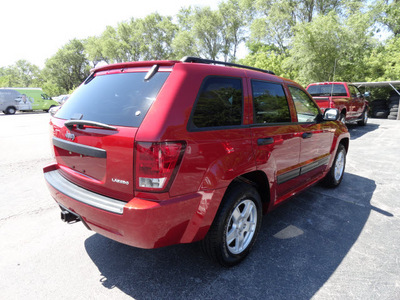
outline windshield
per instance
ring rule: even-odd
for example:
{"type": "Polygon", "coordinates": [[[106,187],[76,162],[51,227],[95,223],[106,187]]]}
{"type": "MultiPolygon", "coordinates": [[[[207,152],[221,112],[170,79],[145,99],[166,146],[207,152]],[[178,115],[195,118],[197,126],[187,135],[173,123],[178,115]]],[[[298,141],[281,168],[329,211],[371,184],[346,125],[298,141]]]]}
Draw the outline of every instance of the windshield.
{"type": "Polygon", "coordinates": [[[322,85],[312,85],[307,88],[308,93],[313,96],[347,96],[347,92],[344,85],[342,84],[324,84],[322,85]]]}
{"type": "Polygon", "coordinates": [[[158,72],[148,81],[144,80],[146,72],[138,72],[136,73],[122,73],[107,75],[98,75],[86,83],[81,85],[55,115],[55,117],[68,120],[75,119],[98,122],[110,125],[120,126],[139,127],[147,112],[154,101],[170,72],[158,72]]]}

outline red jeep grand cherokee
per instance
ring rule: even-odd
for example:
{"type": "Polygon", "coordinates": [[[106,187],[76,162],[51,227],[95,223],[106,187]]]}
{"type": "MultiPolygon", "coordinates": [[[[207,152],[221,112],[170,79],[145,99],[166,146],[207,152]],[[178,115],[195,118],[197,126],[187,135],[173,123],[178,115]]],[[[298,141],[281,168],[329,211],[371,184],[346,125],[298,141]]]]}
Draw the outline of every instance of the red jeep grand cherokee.
{"type": "Polygon", "coordinates": [[[323,179],[328,186],[338,186],[342,179],[349,142],[349,134],[345,126],[337,120],[340,113],[335,109],[327,109],[322,116],[318,107],[306,91],[295,82],[275,76],[271,72],[238,65],[190,57],[186,57],[180,61],[160,61],[121,63],[98,68],[93,72],[50,121],[53,147],[56,162],[44,168],[44,175],[52,196],[60,206],[62,219],[68,223],[81,221],[90,229],[116,241],[141,248],[155,248],[176,244],[200,241],[206,254],[212,259],[225,266],[237,265],[248,253],[256,240],[263,215],[290,197],[323,179]]]}

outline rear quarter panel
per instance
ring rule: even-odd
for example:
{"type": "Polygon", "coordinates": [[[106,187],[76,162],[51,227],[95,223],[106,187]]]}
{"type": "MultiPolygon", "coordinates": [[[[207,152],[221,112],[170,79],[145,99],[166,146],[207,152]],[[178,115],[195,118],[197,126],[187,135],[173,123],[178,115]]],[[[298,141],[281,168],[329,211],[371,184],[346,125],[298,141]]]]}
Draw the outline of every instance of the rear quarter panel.
{"type": "MultiPolygon", "coordinates": [[[[207,76],[219,76],[241,78],[245,77],[244,71],[240,69],[220,67],[197,64],[176,64],[155,102],[150,109],[136,135],[136,141],[146,141],[150,142],[165,141],[187,141],[186,150],[180,168],[169,192],[172,197],[201,190],[216,189],[225,187],[237,176],[255,167],[251,165],[252,155],[252,148],[246,125],[248,121],[248,108],[244,108],[243,127],[199,130],[195,131],[189,130],[188,125],[192,110],[202,83],[207,76]]],[[[244,102],[247,103],[247,86],[243,79],[244,102]]]]}

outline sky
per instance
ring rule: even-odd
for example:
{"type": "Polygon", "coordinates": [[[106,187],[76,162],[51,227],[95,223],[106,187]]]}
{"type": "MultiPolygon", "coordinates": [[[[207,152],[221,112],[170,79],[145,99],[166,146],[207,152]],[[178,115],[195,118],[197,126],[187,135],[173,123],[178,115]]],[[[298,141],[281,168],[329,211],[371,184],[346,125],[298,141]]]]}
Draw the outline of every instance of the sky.
{"type": "Polygon", "coordinates": [[[0,68],[12,65],[17,61],[23,59],[43,69],[46,60],[55,54],[57,50],[75,38],[84,39],[90,36],[100,35],[108,25],[115,27],[119,22],[126,21],[133,17],[142,18],[154,12],[167,16],[175,16],[181,8],[191,5],[202,6],[209,6],[213,9],[217,9],[219,0],[139,0],[70,0],[66,1],[44,0],[3,0],[0,6],[0,68]]]}

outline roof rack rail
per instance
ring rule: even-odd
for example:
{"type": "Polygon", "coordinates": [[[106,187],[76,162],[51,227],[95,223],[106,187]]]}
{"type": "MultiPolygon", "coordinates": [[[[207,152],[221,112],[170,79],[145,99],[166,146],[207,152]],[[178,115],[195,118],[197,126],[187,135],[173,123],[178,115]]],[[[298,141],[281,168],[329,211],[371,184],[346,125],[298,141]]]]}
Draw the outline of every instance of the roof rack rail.
{"type": "Polygon", "coordinates": [[[270,74],[275,75],[275,73],[271,71],[257,68],[251,67],[249,66],[232,63],[225,62],[214,60],[204,59],[196,57],[186,56],[181,59],[181,62],[191,62],[195,63],[212,64],[218,64],[228,66],[238,67],[248,69],[262,72],[270,74]]]}

